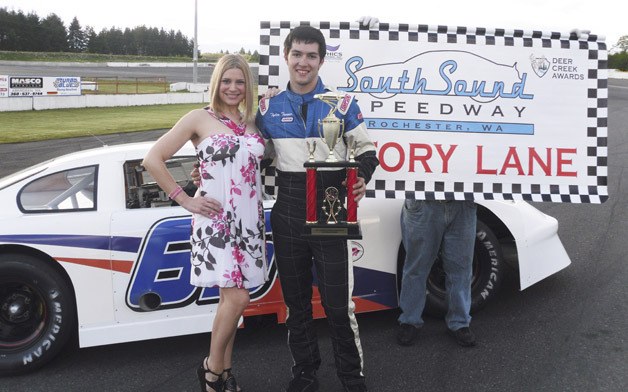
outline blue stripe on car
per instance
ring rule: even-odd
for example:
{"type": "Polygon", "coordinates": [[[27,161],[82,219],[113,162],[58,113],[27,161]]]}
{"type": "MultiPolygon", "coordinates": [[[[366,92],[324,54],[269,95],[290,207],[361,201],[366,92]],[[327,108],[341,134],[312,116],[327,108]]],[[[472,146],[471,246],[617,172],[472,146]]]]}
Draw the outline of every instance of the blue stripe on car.
{"type": "Polygon", "coordinates": [[[0,236],[0,242],[30,244],[49,245],[106,250],[110,250],[136,253],[139,249],[140,244],[142,239],[137,237],[117,237],[103,236],[62,234],[48,235],[6,235],[0,236]]]}

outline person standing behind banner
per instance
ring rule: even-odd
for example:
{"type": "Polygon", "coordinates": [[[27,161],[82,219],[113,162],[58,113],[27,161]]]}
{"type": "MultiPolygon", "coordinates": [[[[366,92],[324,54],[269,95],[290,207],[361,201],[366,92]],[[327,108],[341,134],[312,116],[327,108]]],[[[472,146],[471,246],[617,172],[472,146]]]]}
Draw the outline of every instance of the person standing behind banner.
{"type": "MultiPolygon", "coordinates": [[[[353,283],[353,268],[348,258],[347,239],[314,239],[301,237],[304,230],[306,205],[306,174],[303,165],[309,155],[308,143],[317,140],[316,155],[326,156],[329,152],[325,144],[319,141],[318,124],[329,112],[331,107],[313,96],[329,91],[318,75],[326,54],[325,38],[319,29],[308,26],[298,26],[291,31],[284,42],[284,58],[288,67],[290,80],[286,90],[271,98],[265,98],[260,101],[256,122],[267,144],[267,152],[276,155],[278,196],[271,215],[275,255],[284,299],[288,309],[286,324],[289,332],[288,343],[294,362],[292,369],[293,377],[287,388],[288,392],[317,392],[319,383],[316,374],[321,362],[312,312],[312,263],[316,268],[318,287],[330,329],[337,373],[345,391],[366,391],[361,347],[352,299],[353,283]]],[[[355,156],[360,165],[358,169],[358,179],[350,196],[359,201],[366,193],[366,186],[379,162],[376,157],[374,144],[370,140],[357,103],[349,96],[350,104],[335,114],[344,121],[346,143],[338,142],[335,152],[343,159],[347,156],[347,145],[355,147],[355,156]]],[[[341,189],[346,177],[346,170],[320,171],[318,180],[319,192],[331,186],[341,189]]]]}
{"type": "Polygon", "coordinates": [[[402,240],[406,253],[401,282],[399,327],[397,334],[397,340],[400,345],[407,346],[414,344],[420,328],[423,324],[422,314],[425,306],[427,280],[434,262],[440,254],[446,276],[446,294],[448,309],[445,319],[448,334],[452,336],[458,344],[468,347],[476,345],[476,338],[470,329],[471,285],[472,269],[476,230],[476,204],[472,201],[418,200],[406,199],[402,208],[401,217],[402,240]]]}
{"type": "Polygon", "coordinates": [[[254,114],[252,109],[253,89],[251,72],[245,59],[238,55],[225,55],[217,63],[210,82],[210,105],[206,108],[193,110],[181,118],[174,127],[159,139],[146,155],[143,165],[171,199],[193,214],[192,231],[191,284],[200,287],[219,287],[220,297],[213,324],[209,354],[196,371],[202,391],[220,392],[225,391],[235,392],[240,390],[231,371],[233,345],[238,322],[249,302],[249,289],[263,284],[267,279],[263,212],[259,166],[265,146],[253,122],[254,114]],[[200,185],[196,197],[189,197],[176,182],[164,164],[188,141],[192,141],[196,149],[200,170],[200,185]]]}

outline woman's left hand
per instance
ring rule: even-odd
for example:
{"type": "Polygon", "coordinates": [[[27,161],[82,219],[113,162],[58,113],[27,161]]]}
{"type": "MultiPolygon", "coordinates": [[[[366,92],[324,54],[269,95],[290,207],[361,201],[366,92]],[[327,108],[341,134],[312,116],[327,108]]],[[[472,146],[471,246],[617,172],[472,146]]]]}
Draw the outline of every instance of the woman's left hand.
{"type": "Polygon", "coordinates": [[[181,201],[180,205],[188,211],[193,213],[202,215],[211,218],[218,214],[222,213],[222,205],[217,200],[207,196],[201,196],[197,194],[195,197],[187,197],[181,201]]]}

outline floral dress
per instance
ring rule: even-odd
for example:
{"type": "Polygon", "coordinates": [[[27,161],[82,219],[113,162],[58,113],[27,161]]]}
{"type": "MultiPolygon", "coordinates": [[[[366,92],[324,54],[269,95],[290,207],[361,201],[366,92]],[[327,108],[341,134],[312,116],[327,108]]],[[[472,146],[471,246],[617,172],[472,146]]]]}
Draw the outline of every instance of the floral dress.
{"type": "Polygon", "coordinates": [[[261,182],[259,166],[264,150],[264,140],[257,134],[246,133],[246,123],[238,125],[229,119],[219,117],[206,107],[207,112],[227,125],[233,132],[212,135],[201,141],[196,148],[197,155],[200,166],[201,182],[199,189],[202,196],[209,196],[220,202],[222,206],[221,211],[211,217],[193,214],[191,243],[192,247],[192,262],[191,285],[203,287],[227,287],[250,288],[263,284],[267,279],[267,264],[265,260],[264,216],[261,194],[261,182]]]}

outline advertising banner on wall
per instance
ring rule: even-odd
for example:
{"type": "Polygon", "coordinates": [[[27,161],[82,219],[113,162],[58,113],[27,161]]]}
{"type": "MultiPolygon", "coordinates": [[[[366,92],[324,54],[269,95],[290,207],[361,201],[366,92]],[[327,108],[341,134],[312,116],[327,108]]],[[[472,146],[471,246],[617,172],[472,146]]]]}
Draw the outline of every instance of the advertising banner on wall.
{"type": "Polygon", "coordinates": [[[8,97],[15,97],[51,96],[72,96],[81,95],[81,77],[54,77],[32,76],[8,76],[8,97]]]}
{"type": "MultiPolygon", "coordinates": [[[[516,200],[587,203],[601,203],[607,199],[607,55],[605,42],[597,36],[550,32],[381,23],[374,29],[360,27],[357,23],[315,22],[310,25],[321,29],[327,41],[327,54],[319,75],[330,88],[355,96],[358,101],[369,133],[377,145],[380,165],[368,186],[367,197],[457,200],[516,200]]],[[[286,90],[289,76],[283,53],[283,43],[290,29],[303,22],[261,22],[261,34],[259,94],[263,94],[270,85],[286,90]]],[[[304,146],[304,162],[308,155],[304,146]]]]}
{"type": "Polygon", "coordinates": [[[0,98],[4,97],[8,97],[8,85],[9,87],[8,80],[9,76],[7,75],[0,75],[0,98]]]}

